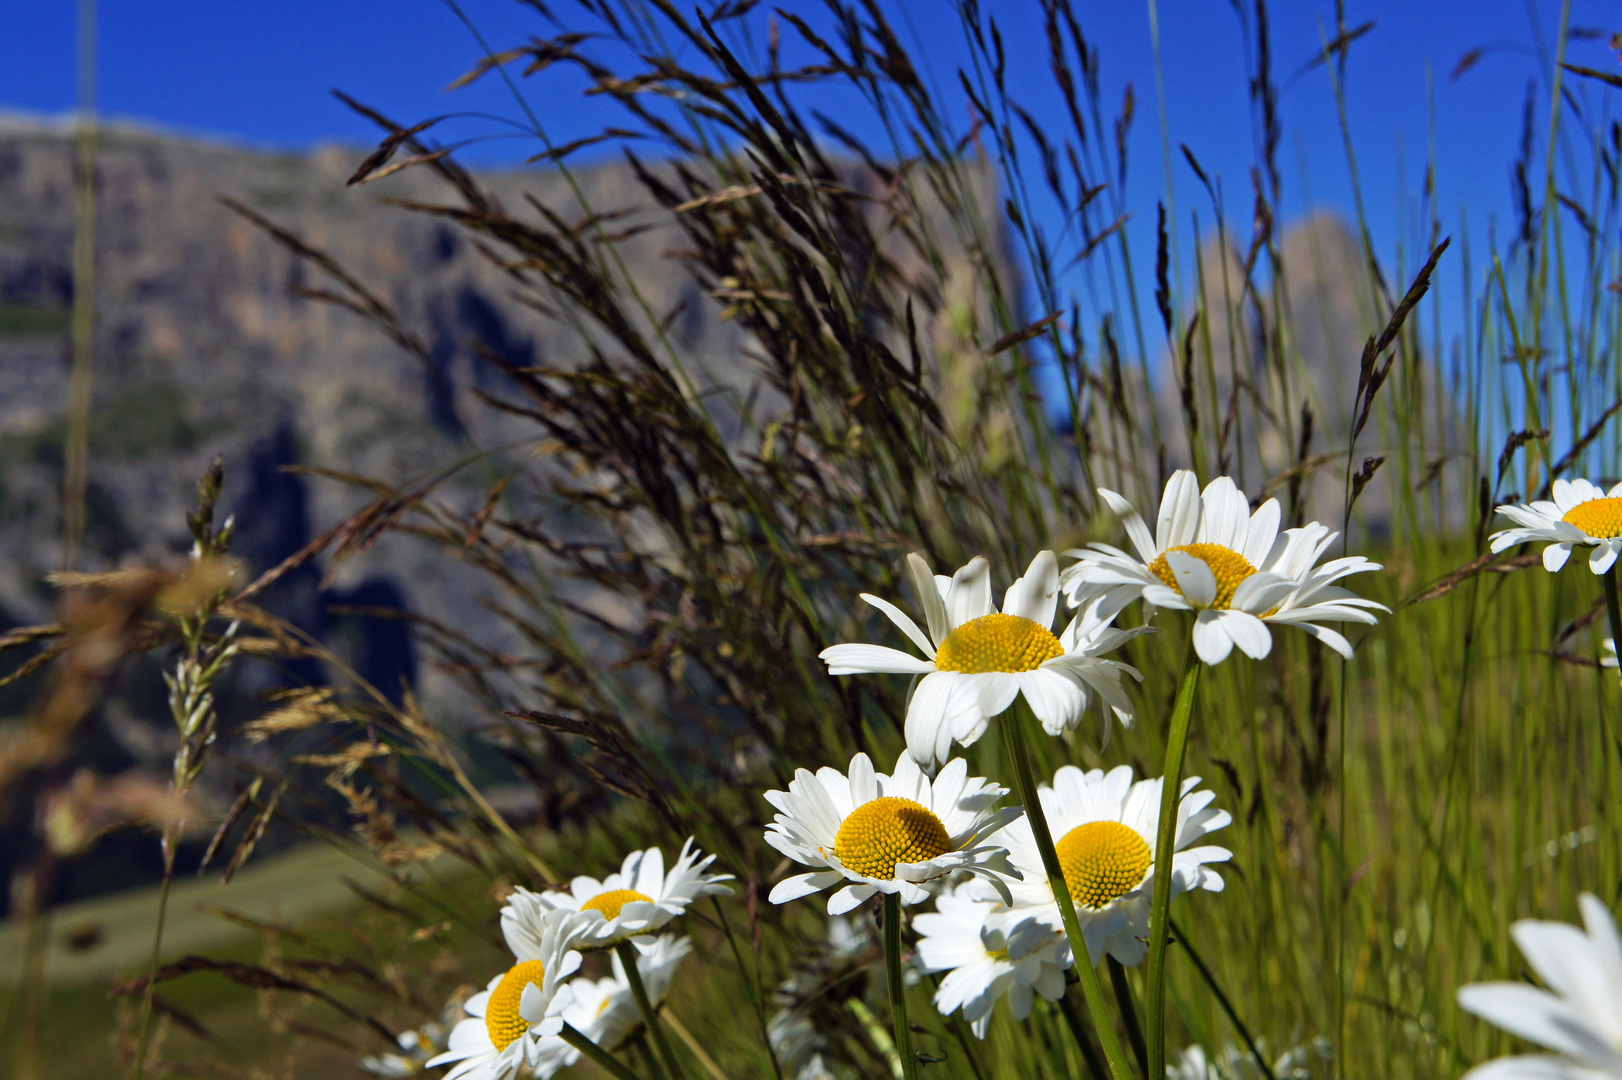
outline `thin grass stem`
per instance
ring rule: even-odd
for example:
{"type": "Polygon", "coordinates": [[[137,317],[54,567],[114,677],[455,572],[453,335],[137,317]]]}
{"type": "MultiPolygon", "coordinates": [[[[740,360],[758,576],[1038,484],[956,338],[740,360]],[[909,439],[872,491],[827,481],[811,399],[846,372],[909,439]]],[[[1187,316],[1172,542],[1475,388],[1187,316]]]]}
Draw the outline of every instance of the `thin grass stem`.
{"type": "Polygon", "coordinates": [[[648,1072],[657,1080],[669,1080],[661,1061],[653,1050],[647,1037],[645,1030],[639,1029],[632,1036],[628,1044],[635,1049],[637,1059],[648,1072]]]}
{"type": "Polygon", "coordinates": [[[635,946],[630,941],[621,941],[615,948],[623,966],[629,986],[661,1062],[672,1080],[682,1080],[683,1075],[678,1060],[670,1047],[657,1013],[648,995],[638,968],[638,955],[635,946]]]}
{"type": "Polygon", "coordinates": [[[1145,1075],[1149,1076],[1146,1045],[1124,966],[1112,956],[1107,956],[1106,961],[1110,974],[1112,987],[1135,1059],[1145,1075]]]}
{"type": "Polygon", "coordinates": [[[1225,1014],[1235,1028],[1258,1068],[1267,1080],[1277,1080],[1274,1071],[1261,1052],[1248,1027],[1241,1019],[1228,997],[1216,980],[1214,975],[1193,946],[1188,936],[1177,927],[1174,921],[1169,921],[1172,929],[1225,1014]]]}
{"type": "Polygon", "coordinates": [[[714,1080],[730,1080],[713,1058],[704,1048],[702,1044],[673,1013],[666,1015],[665,1019],[671,1028],[694,1055],[714,1080]]]}
{"type": "Polygon", "coordinates": [[[636,1073],[573,1027],[565,1023],[559,1036],[571,1046],[578,1050],[606,1072],[620,1080],[642,1080],[636,1073]]]}
{"type": "Polygon", "coordinates": [[[900,899],[897,893],[884,893],[883,927],[886,961],[886,969],[897,1054],[900,1061],[904,1080],[917,1080],[918,1064],[912,1046],[906,1011],[905,988],[901,964],[901,920],[900,899]]]}
{"type": "Polygon", "coordinates": [[[1182,678],[1170,723],[1162,779],[1162,796],[1155,854],[1153,899],[1150,917],[1150,948],[1148,960],[1148,1077],[1165,1076],[1165,953],[1168,940],[1173,861],[1184,759],[1195,693],[1202,664],[1190,639],[1182,678]]]}
{"type": "Polygon", "coordinates": [[[999,718],[998,722],[1015,775],[1017,790],[1023,804],[1071,945],[1074,967],[1111,1075],[1116,1080],[1131,1080],[1132,1074],[1109,1013],[1093,959],[1089,952],[1038,795],[1023,729],[1023,715],[1026,709],[1021,698],[999,718]]]}
{"type": "Polygon", "coordinates": [[[1110,1073],[1106,1062],[1101,1059],[1098,1048],[1093,1044],[1073,998],[1069,995],[1068,991],[1059,1001],[1060,1011],[1087,1065],[1090,1075],[1096,1080],[1108,1080],[1110,1073]]]}
{"type": "Polygon", "coordinates": [[[147,1051],[149,1043],[156,975],[160,959],[162,942],[165,929],[168,902],[173,876],[176,838],[172,827],[166,827],[162,839],[164,870],[159,892],[157,913],[147,975],[142,992],[141,1010],[134,1065],[134,1080],[140,1080],[144,1077],[147,1051]]]}

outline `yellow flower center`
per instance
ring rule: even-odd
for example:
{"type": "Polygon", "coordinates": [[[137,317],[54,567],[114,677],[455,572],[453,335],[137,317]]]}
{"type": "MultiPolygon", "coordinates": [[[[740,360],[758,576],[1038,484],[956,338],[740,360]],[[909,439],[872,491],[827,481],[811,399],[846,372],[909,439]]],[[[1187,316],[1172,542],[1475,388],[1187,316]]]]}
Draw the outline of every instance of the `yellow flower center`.
{"type": "Polygon", "coordinates": [[[861,876],[892,881],[896,864],[923,862],[944,854],[951,844],[942,821],[930,810],[912,800],[896,797],[882,797],[857,807],[841,826],[836,838],[835,855],[848,868],[861,876]]]}
{"type": "MultiPolygon", "coordinates": [[[[1207,542],[1171,547],[1168,551],[1184,552],[1206,563],[1217,583],[1217,594],[1210,607],[1224,609],[1231,607],[1234,594],[1240,583],[1258,571],[1243,555],[1225,546],[1207,542]]],[[[1149,565],[1149,571],[1166,585],[1183,594],[1164,552],[1149,565]]]]}
{"type": "Polygon", "coordinates": [[[1099,910],[1141,884],[1152,863],[1150,847],[1134,829],[1115,821],[1094,821],[1075,827],[1055,845],[1066,883],[1076,905],[1099,910]]]}
{"type": "Polygon", "coordinates": [[[527,1031],[529,1024],[518,1012],[523,991],[528,984],[543,985],[545,971],[543,961],[533,960],[520,963],[510,969],[490,995],[485,1018],[490,1040],[498,1051],[503,1050],[527,1031]]]}
{"type": "Polygon", "coordinates": [[[1607,539],[1622,535],[1622,497],[1602,497],[1579,504],[1564,515],[1563,521],[1576,527],[1591,537],[1607,539]]]}
{"type": "Polygon", "coordinates": [[[618,918],[625,904],[636,902],[652,902],[652,898],[635,890],[625,889],[604,891],[583,905],[581,911],[600,911],[608,921],[618,918]]]}
{"type": "Polygon", "coordinates": [[[938,649],[935,663],[938,670],[969,673],[1018,672],[1034,670],[1048,660],[1063,655],[1063,649],[1058,639],[1049,629],[1030,619],[1007,614],[993,613],[970,620],[949,633],[938,649]]]}

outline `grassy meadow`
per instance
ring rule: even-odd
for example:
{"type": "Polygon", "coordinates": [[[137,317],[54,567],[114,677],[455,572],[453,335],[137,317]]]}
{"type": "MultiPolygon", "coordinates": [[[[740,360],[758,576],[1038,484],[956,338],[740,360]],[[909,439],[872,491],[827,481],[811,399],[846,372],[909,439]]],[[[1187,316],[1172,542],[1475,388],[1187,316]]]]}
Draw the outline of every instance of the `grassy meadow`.
{"type": "MultiPolygon", "coordinates": [[[[510,965],[497,917],[507,891],[604,875],[649,844],[671,857],[689,835],[737,880],[729,896],[695,902],[674,928],[696,941],[663,1009],[679,1073],[722,1080],[911,1077],[895,1051],[882,938],[868,904],[831,929],[820,896],[773,905],[767,893],[796,868],[763,841],[767,791],[864,750],[884,773],[905,753],[906,676],[830,676],[817,653],[835,642],[906,643],[857,593],[916,608],[902,560],[917,550],[942,574],[984,554],[997,598],[1039,550],[1126,541],[1096,487],[1118,490],[1151,521],[1171,469],[1235,476],[1253,505],[1279,498],[1286,527],[1317,518],[1344,535],[1325,557],[1364,554],[1385,568],[1342,583],[1389,608],[1373,627],[1346,623],[1353,660],[1278,624],[1265,660],[1236,653],[1200,676],[1185,763],[1234,820],[1210,840],[1231,850],[1225,889],[1176,899],[1166,962],[1168,1053],[1200,1043],[1224,1078],[1451,1077],[1524,1045],[1458,1007],[1461,985],[1531,977],[1509,931],[1519,918],[1574,920],[1581,891],[1622,905],[1622,838],[1610,813],[1622,781],[1622,686],[1600,663],[1607,605],[1582,548],[1558,574],[1545,571],[1535,544],[1488,552],[1496,505],[1545,498],[1553,480],[1622,472],[1622,307],[1617,184],[1617,73],[1555,68],[1550,80],[1584,96],[1543,102],[1510,169],[1527,197],[1487,252],[1424,196],[1420,245],[1354,223],[1361,368],[1339,373],[1351,416],[1337,427],[1301,348],[1281,244],[1276,72],[1269,68],[1264,7],[1249,4],[1258,159],[1241,213],[1200,212],[1235,257],[1216,264],[1129,244],[1124,169],[1081,11],[1046,3],[1047,37],[1019,47],[1041,61],[1073,124],[1062,132],[1027,123],[1005,83],[1009,52],[988,6],[958,5],[973,62],[953,78],[972,115],[948,114],[878,7],[832,1],[812,20],[725,3],[704,21],[675,4],[595,1],[538,21],[531,43],[500,43],[470,78],[512,82],[515,115],[546,164],[567,171],[579,146],[559,145],[523,102],[580,79],[624,109],[604,139],[639,163],[649,204],[627,214],[576,186],[574,206],[501,206],[412,119],[373,115],[383,141],[353,182],[412,167],[443,179],[443,200],[400,210],[439,216],[483,243],[536,314],[576,330],[578,354],[522,368],[493,353],[481,400],[525,434],[418,477],[328,477],[365,493],[367,505],[299,556],[326,568],[357,559],[386,531],[483,572],[479,619],[499,618],[507,645],[490,646],[449,611],[412,612],[419,648],[465,688],[467,705],[449,711],[365,682],[255,602],[287,566],[228,576],[229,528],[199,512],[193,561],[145,583],[99,575],[67,583],[96,601],[57,625],[0,641],[58,666],[27,726],[68,743],[106,676],[85,642],[160,656],[179,686],[183,789],[201,768],[235,770],[242,797],[220,827],[219,867],[276,818],[349,855],[376,885],[298,920],[269,916],[198,965],[160,970],[146,1062],[136,1063],[146,961],[131,960],[115,1002],[103,982],[23,978],[0,991],[17,1076],[342,1076],[510,965]],[[690,356],[620,250],[637,228],[663,229],[688,281],[749,336],[741,383],[690,356]],[[325,661],[329,686],[289,690],[249,716],[213,716],[209,690],[227,668],[297,656],[325,661]],[[879,146],[803,103],[824,82],[860,101],[879,146]],[[484,793],[519,782],[541,793],[532,818],[510,822],[484,793]],[[1444,335],[1439,291],[1468,298],[1469,319],[1444,335]],[[796,1046],[766,1034],[781,1011],[808,1022],[796,1046]],[[113,1030],[111,1059],[75,1049],[113,1030]]],[[[918,1075],[933,1080],[1096,1076],[1079,987],[1018,1021],[999,1003],[984,1041],[931,1004],[939,975],[919,975],[905,989],[918,1075]]],[[[1193,616],[1161,609],[1150,633],[1122,645],[1137,722],[1101,739],[1096,710],[1063,738],[1029,734],[1038,779],[1067,764],[1161,776],[1193,616]]],[[[333,298],[425,361],[418,331],[383,296],[296,236],[279,231],[333,298]]],[[[1099,966],[1104,1002],[1134,1077],[1151,996],[1145,967],[1099,966]]],[[[1009,752],[995,730],[965,749],[971,772],[1014,786],[1009,752]]],[[[1319,77],[1336,80],[1357,40],[1344,32],[1327,44],[1319,77]]],[[[637,1078],[667,1073],[646,1042],[620,1056],[637,1078]]],[[[0,798],[18,789],[23,766],[0,773],[0,798]]],[[[561,1075],[609,1075],[586,1060],[561,1075]]],[[[170,929],[201,914],[175,904],[170,929]]]]}

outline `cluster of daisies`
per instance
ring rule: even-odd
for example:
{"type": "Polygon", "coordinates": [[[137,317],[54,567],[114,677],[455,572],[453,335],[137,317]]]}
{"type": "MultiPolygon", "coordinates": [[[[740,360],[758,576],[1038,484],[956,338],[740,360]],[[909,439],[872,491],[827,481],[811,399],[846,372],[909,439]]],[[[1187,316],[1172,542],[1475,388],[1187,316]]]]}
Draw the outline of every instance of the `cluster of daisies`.
{"type": "MultiPolygon", "coordinates": [[[[799,771],[787,790],[765,795],[778,812],[765,839],[808,871],[779,881],[769,897],[778,904],[830,888],[829,914],[849,912],[879,894],[894,894],[904,906],[932,900],[935,908],[914,918],[918,966],[940,977],[934,1003],[944,1015],[958,1012],[983,1038],[997,1002],[1005,997],[1016,1020],[1028,1018],[1036,996],[1059,1000],[1075,955],[1027,815],[1029,808],[999,806],[1008,789],[970,772],[951,747],[973,745],[1021,695],[1048,735],[1075,729],[1096,700],[1107,740],[1113,719],[1130,725],[1135,715],[1123,679],[1142,679],[1139,670],[1107,655],[1149,628],[1156,608],[1193,611],[1193,647],[1203,663],[1221,664],[1235,648],[1257,659],[1271,651],[1271,624],[1295,624],[1347,656],[1352,646],[1325,622],[1373,623],[1379,606],[1335,584],[1346,576],[1379,567],[1360,556],[1319,562],[1336,535],[1319,524],[1284,530],[1276,499],[1254,510],[1230,478],[1217,478],[1201,492],[1192,473],[1180,470],[1167,484],[1154,534],[1127,500],[1106,489],[1100,493],[1124,524],[1134,552],[1094,543],[1063,570],[1054,552],[1041,552],[995,606],[988,562],[976,557],[951,576],[936,575],[923,557],[908,556],[907,571],[923,617],[922,625],[889,600],[863,593],[918,650],[917,654],[875,644],[837,644],[821,652],[832,675],[887,673],[915,676],[904,727],[908,751],[890,774],[879,773],[863,753],[846,770],[799,771]],[[1135,601],[1144,606],[1142,626],[1117,628],[1114,618],[1135,601]],[[1073,614],[1056,630],[1061,598],[1073,614]]],[[[1147,951],[1162,779],[1136,779],[1130,766],[1088,771],[1066,766],[1037,792],[1091,963],[1106,955],[1135,966],[1147,951]]],[[[1232,820],[1194,776],[1181,783],[1171,870],[1171,894],[1224,888],[1215,865],[1231,858],[1229,850],[1202,841],[1232,820]]]]}
{"type": "MultiPolygon", "coordinates": [[[[932,781],[908,755],[901,758],[893,774],[876,773],[866,754],[857,754],[845,773],[832,768],[799,772],[787,790],[766,794],[778,812],[765,837],[778,851],[813,871],[784,879],[769,894],[776,904],[840,885],[827,900],[829,914],[842,915],[880,893],[894,893],[905,906],[934,900],[934,910],[915,917],[918,965],[927,973],[943,973],[934,1001],[943,1015],[958,1012],[982,1038],[997,1002],[1006,996],[1016,1020],[1029,1017],[1036,994],[1056,1002],[1065,992],[1064,970],[1074,962],[1059,910],[1022,809],[996,806],[1008,789],[969,774],[963,758],[952,758],[932,781]]],[[[1039,795],[1087,941],[1088,955],[1098,960],[1106,953],[1130,966],[1145,956],[1161,781],[1134,780],[1130,766],[1086,772],[1066,765],[1039,795]]],[[[1230,859],[1229,850],[1199,843],[1206,835],[1231,823],[1229,813],[1212,807],[1213,795],[1191,778],[1182,787],[1172,892],[1223,889],[1223,878],[1209,865],[1230,859]]]]}
{"type": "MultiPolygon", "coordinates": [[[[916,971],[937,976],[934,1004],[984,1038],[999,1000],[1024,1021],[1038,996],[1056,1002],[1066,993],[1066,968],[1108,956],[1129,967],[1145,959],[1155,878],[1163,779],[1137,779],[1129,766],[1087,771],[1066,765],[1036,789],[1037,808],[1002,805],[1010,790],[970,771],[952,747],[973,745],[1020,697],[1050,736],[1073,731],[1096,702],[1107,741],[1114,720],[1131,725],[1135,712],[1124,681],[1142,673],[1109,654],[1151,628],[1158,608],[1192,612],[1191,647],[1201,663],[1222,664],[1235,649],[1256,660],[1270,654],[1273,626],[1293,625],[1348,658],[1352,643],[1329,623],[1373,624],[1384,607],[1340,585],[1348,576],[1381,568],[1359,555],[1323,560],[1337,535],[1317,522],[1285,530],[1276,499],[1253,508],[1231,479],[1220,477],[1200,490],[1192,473],[1180,470],[1167,483],[1153,530],[1124,497],[1099,491],[1125,527],[1131,551],[1100,543],[1067,553],[1070,565],[1044,550],[995,605],[987,560],[977,557],[948,577],[914,554],[906,562],[923,624],[886,599],[863,593],[918,651],[861,643],[836,644],[820,654],[833,675],[896,674],[913,677],[904,726],[907,751],[888,774],[859,752],[845,769],[798,770],[788,789],[764,794],[776,812],[766,842],[805,870],[779,880],[769,895],[775,904],[825,892],[833,923],[879,896],[898,906],[933,905],[913,918],[916,971]],[[1072,942],[1028,814],[1045,820],[1085,952],[1072,942]],[[1140,603],[1140,625],[1118,628],[1116,616],[1140,603]],[[1056,630],[1062,599],[1070,618],[1056,630]]],[[[450,1064],[447,1080],[546,1078],[594,1048],[614,1052],[654,1018],[691,943],[661,931],[697,898],[729,889],[689,842],[668,872],[657,848],[635,853],[607,879],[577,878],[566,892],[514,891],[500,916],[515,963],[465,1002],[459,1023],[403,1035],[400,1054],[367,1060],[371,1071],[394,1076],[450,1064]],[[584,956],[610,948],[611,974],[596,980],[578,974],[584,956]]],[[[1465,987],[1463,1007],[1563,1055],[1499,1059],[1475,1071],[1475,1080],[1585,1080],[1622,1075],[1622,937],[1601,901],[1583,896],[1586,933],[1558,923],[1517,923],[1515,940],[1553,993],[1520,983],[1465,987]]],[[[1610,574],[1622,549],[1622,484],[1606,492],[1585,481],[1557,481],[1550,500],[1499,508],[1516,526],[1492,537],[1492,551],[1545,540],[1544,566],[1557,571],[1581,545],[1595,574],[1610,574]]],[[[1233,819],[1192,776],[1177,791],[1170,894],[1224,888],[1217,869],[1232,853],[1204,840],[1233,819]]],[[[785,1010],[772,1022],[771,1041],[819,1064],[817,1036],[802,1016],[785,1010]]],[[[1209,1061],[1197,1046],[1168,1066],[1168,1076],[1205,1079],[1244,1071],[1209,1061]]],[[[1306,1076],[1323,1048],[1315,1044],[1279,1058],[1274,1075],[1306,1076]]]]}
{"type": "Polygon", "coordinates": [[[465,1016],[451,1028],[443,1046],[436,1045],[441,1029],[434,1025],[400,1036],[401,1052],[367,1060],[368,1071],[387,1076],[411,1075],[424,1069],[450,1064],[445,1080],[508,1080],[520,1076],[544,1079],[580,1060],[580,1037],[609,1053],[619,1050],[645,1023],[636,995],[637,984],[656,1010],[672,987],[677,969],[693,947],[687,938],[658,933],[701,897],[727,891],[731,875],[706,873],[714,856],[702,857],[688,842],[668,871],[658,848],[631,853],[620,870],[602,879],[575,877],[567,891],[534,892],[520,887],[509,895],[500,915],[501,930],[515,963],[462,1005],[465,1016]],[[578,974],[585,954],[610,949],[611,974],[597,980],[578,974]],[[627,958],[635,960],[635,974],[627,969],[627,958]]]}

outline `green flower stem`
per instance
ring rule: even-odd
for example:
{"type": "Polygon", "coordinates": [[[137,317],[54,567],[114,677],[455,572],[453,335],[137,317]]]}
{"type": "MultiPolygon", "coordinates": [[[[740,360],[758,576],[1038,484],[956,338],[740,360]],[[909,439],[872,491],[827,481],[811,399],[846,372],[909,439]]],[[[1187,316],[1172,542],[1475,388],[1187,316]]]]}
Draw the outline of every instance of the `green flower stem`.
{"type": "Polygon", "coordinates": [[[917,1059],[912,1047],[905,1002],[905,984],[902,973],[901,954],[902,917],[899,894],[884,893],[883,910],[883,929],[885,946],[887,978],[895,1037],[896,1051],[901,1063],[903,1080],[917,1080],[918,1068],[917,1059]]]}
{"type": "Polygon", "coordinates": [[[642,1080],[635,1073],[576,1029],[566,1023],[559,1036],[571,1046],[578,1050],[606,1072],[620,1080],[642,1080]]]}
{"type": "Polygon", "coordinates": [[[1150,945],[1148,961],[1148,1077],[1165,1077],[1165,956],[1169,933],[1169,907],[1171,899],[1172,869],[1180,804],[1184,760],[1195,692],[1202,664],[1190,639],[1188,643],[1185,670],[1175,703],[1168,736],[1163,772],[1161,804],[1154,864],[1154,884],[1150,923],[1150,945]]]}
{"type": "Polygon", "coordinates": [[[1622,601],[1619,601],[1617,576],[1617,565],[1613,564],[1602,577],[1610,631],[1613,642],[1618,646],[1620,656],[1622,656],[1622,601]]]}
{"type": "Polygon", "coordinates": [[[661,1024],[643,983],[637,963],[639,956],[634,945],[627,940],[616,944],[616,950],[624,968],[629,986],[657,1052],[659,1058],[672,1080],[682,1080],[682,1074],[679,1064],[667,1040],[661,1024]]]}
{"type": "Polygon", "coordinates": [[[1017,790],[1023,804],[1070,942],[1076,971],[1090,1015],[1113,1080],[1131,1080],[1132,1074],[1109,1013],[1093,959],[1089,952],[1038,795],[1023,728],[1026,707],[1020,697],[1011,708],[1003,713],[998,722],[1014,772],[1017,790]]]}

